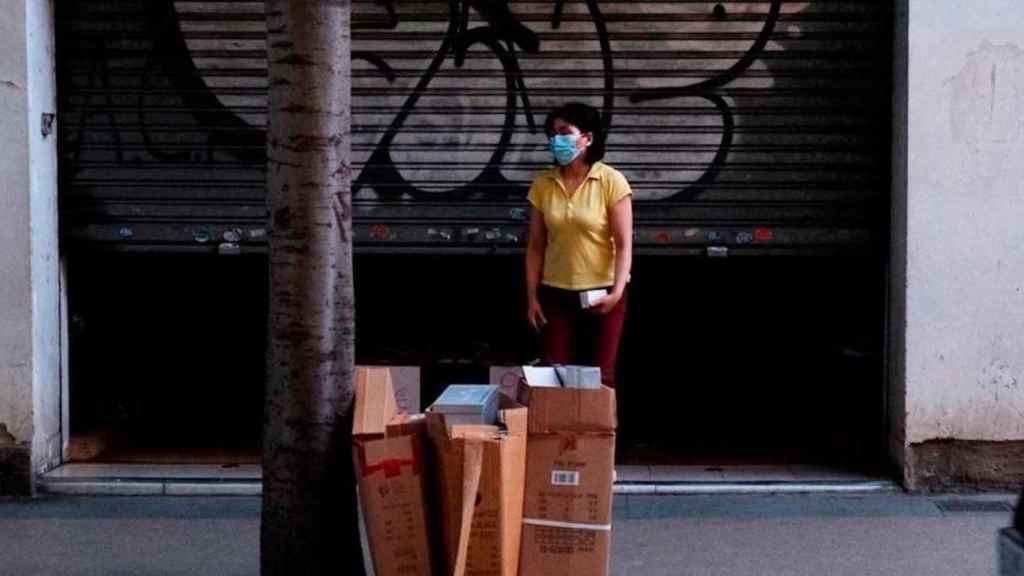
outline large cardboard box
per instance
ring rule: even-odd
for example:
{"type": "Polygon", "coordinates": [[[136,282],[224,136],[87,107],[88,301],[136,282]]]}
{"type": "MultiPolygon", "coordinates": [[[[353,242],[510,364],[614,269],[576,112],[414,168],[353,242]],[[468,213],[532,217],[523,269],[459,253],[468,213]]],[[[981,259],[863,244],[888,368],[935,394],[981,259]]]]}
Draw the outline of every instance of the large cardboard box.
{"type": "Polygon", "coordinates": [[[579,389],[524,385],[522,397],[529,408],[527,467],[520,573],[524,576],[608,575],[610,566],[615,447],[616,411],[615,391],[609,388],[579,389]]]}
{"type": "Polygon", "coordinates": [[[447,574],[451,576],[517,576],[521,538],[527,426],[527,410],[512,399],[502,396],[498,426],[474,425],[448,425],[444,414],[428,412],[426,416],[429,436],[436,458],[438,505],[447,574]]]}
{"type": "Polygon", "coordinates": [[[353,447],[356,473],[367,536],[376,576],[429,576],[434,573],[430,513],[430,491],[428,479],[431,468],[425,449],[426,424],[423,418],[399,414],[389,368],[357,368],[353,447]]]}

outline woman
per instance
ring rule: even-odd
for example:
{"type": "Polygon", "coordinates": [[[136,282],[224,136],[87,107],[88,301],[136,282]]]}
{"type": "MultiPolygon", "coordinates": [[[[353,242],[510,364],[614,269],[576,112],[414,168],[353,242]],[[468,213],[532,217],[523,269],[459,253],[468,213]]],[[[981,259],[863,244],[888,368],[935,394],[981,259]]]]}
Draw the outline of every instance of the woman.
{"type": "Polygon", "coordinates": [[[614,387],[615,366],[627,307],[627,288],[632,262],[632,190],[621,173],[602,162],[605,150],[605,130],[600,114],[595,108],[582,103],[569,103],[554,110],[547,117],[545,125],[555,166],[539,175],[532,184],[528,198],[533,207],[526,261],[526,275],[529,324],[542,335],[542,361],[546,364],[587,364],[601,367],[603,384],[614,387]],[[580,292],[603,288],[609,293],[588,308],[581,304],[580,292]]]}

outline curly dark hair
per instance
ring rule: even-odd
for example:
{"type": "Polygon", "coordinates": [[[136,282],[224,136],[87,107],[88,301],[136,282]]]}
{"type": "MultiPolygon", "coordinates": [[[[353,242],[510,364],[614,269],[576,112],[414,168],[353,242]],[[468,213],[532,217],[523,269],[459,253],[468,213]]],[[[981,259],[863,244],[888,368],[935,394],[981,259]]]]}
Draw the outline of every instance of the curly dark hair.
{"type": "Polygon", "coordinates": [[[600,112],[592,106],[579,102],[568,102],[554,109],[549,113],[545,121],[545,132],[549,137],[553,135],[553,124],[557,118],[575,126],[583,133],[591,133],[593,137],[592,145],[586,151],[585,161],[590,165],[603,159],[606,151],[606,132],[604,123],[600,112]]]}

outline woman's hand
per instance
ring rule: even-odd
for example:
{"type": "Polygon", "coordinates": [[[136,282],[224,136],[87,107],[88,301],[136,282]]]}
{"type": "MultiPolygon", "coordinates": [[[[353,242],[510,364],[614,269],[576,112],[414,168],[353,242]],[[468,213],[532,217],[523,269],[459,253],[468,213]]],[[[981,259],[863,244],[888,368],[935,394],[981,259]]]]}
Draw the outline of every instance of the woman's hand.
{"type": "Polygon", "coordinates": [[[620,301],[622,297],[622,293],[613,292],[597,301],[590,309],[596,313],[602,315],[606,315],[611,312],[620,301]]]}
{"type": "Polygon", "coordinates": [[[545,316],[542,308],[539,302],[536,298],[531,298],[528,303],[528,322],[538,333],[547,324],[547,320],[545,316]]]}

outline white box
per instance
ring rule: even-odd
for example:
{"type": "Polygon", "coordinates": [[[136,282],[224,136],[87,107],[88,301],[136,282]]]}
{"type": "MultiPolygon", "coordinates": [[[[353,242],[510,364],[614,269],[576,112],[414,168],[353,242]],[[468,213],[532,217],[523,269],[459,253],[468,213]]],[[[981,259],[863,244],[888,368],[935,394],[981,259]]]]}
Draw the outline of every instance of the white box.
{"type": "Polygon", "coordinates": [[[561,387],[561,383],[555,369],[550,367],[523,366],[524,376],[529,386],[540,387],[561,387]]]}
{"type": "Polygon", "coordinates": [[[527,385],[531,387],[558,387],[578,389],[600,389],[602,384],[600,367],[571,365],[557,365],[552,367],[546,366],[540,367],[524,366],[523,371],[527,385]]]}
{"type": "Polygon", "coordinates": [[[445,414],[445,421],[450,425],[472,424],[477,425],[493,425],[498,422],[499,392],[498,386],[492,385],[450,385],[432,405],[430,411],[445,414]]]}
{"type": "Polygon", "coordinates": [[[567,388],[582,389],[598,389],[602,386],[601,371],[599,367],[569,365],[555,366],[556,373],[563,387],[567,388]]]}

